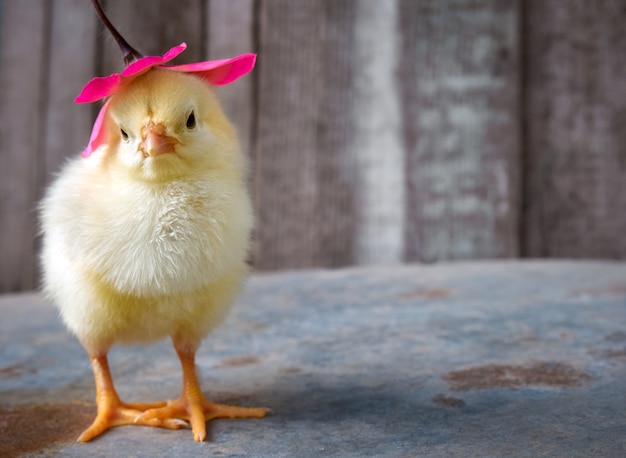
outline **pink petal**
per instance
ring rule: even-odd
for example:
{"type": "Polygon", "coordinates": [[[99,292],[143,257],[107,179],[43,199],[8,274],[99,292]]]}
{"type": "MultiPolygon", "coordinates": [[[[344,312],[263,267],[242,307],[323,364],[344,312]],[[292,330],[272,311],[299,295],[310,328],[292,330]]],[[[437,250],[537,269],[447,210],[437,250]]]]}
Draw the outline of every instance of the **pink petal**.
{"type": "Polygon", "coordinates": [[[163,56],[163,63],[171,61],[185,50],[187,46],[185,42],[182,42],[181,44],[172,48],[166,52],[163,56]]]}
{"type": "Polygon", "coordinates": [[[119,74],[113,74],[106,77],[96,77],[89,81],[74,101],[76,103],[90,103],[101,99],[112,93],[120,82],[121,78],[119,74]]]}
{"type": "Polygon", "coordinates": [[[143,73],[150,68],[157,65],[161,65],[172,60],[186,49],[187,44],[183,42],[179,45],[174,47],[169,50],[162,56],[150,56],[144,57],[128,65],[121,74],[123,76],[129,76],[143,73]]]}
{"type": "Polygon", "coordinates": [[[89,103],[99,100],[112,94],[123,79],[128,79],[132,77],[136,77],[153,67],[170,61],[184,51],[187,45],[184,42],[179,45],[172,48],[165,53],[163,57],[159,56],[148,56],[140,59],[128,65],[120,74],[116,73],[106,77],[99,77],[93,78],[83,89],[73,102],[77,103],[89,103]]]}
{"type": "Polygon", "coordinates": [[[134,75],[147,70],[154,66],[162,64],[162,57],[158,56],[147,56],[129,64],[121,73],[121,76],[125,77],[134,75]]]}
{"type": "Polygon", "coordinates": [[[88,145],[84,151],[82,152],[81,156],[86,158],[91,155],[93,151],[97,149],[105,143],[105,130],[103,126],[107,108],[110,100],[107,100],[100,110],[98,115],[94,123],[90,137],[88,145]]]}
{"type": "Polygon", "coordinates": [[[229,84],[251,71],[254,67],[256,59],[256,54],[248,53],[230,59],[207,61],[175,66],[163,66],[164,69],[188,73],[192,73],[202,78],[215,85],[224,85],[229,84]]]}

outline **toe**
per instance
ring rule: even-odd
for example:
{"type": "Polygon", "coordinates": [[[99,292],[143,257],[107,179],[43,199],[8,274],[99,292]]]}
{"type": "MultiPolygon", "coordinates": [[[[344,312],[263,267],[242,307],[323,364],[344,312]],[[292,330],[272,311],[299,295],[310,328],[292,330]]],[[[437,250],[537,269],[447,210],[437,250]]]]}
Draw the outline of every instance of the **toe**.
{"type": "Polygon", "coordinates": [[[159,426],[162,424],[168,424],[181,426],[183,424],[188,424],[184,421],[186,418],[186,413],[184,409],[177,405],[168,403],[169,404],[162,407],[146,410],[145,412],[141,413],[134,418],[134,423],[139,424],[153,426],[159,426]]]}
{"type": "Polygon", "coordinates": [[[109,425],[103,422],[96,419],[92,425],[88,428],[78,437],[77,442],[87,442],[98,436],[108,429],[109,425]]]}
{"type": "Polygon", "coordinates": [[[152,409],[163,407],[167,405],[167,401],[158,401],[160,402],[144,403],[125,403],[127,402],[122,403],[123,407],[130,409],[139,411],[143,412],[152,409]]]}
{"type": "Polygon", "coordinates": [[[268,413],[272,413],[270,409],[261,407],[259,408],[241,407],[207,402],[204,407],[207,420],[218,418],[260,418],[265,417],[268,413]]]}

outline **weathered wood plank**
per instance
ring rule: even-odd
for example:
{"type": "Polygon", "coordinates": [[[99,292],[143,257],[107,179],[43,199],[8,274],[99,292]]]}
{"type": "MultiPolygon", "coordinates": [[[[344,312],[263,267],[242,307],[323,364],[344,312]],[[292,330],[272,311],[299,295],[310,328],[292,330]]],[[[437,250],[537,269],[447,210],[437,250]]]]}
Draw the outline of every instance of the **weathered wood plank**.
{"type": "Polygon", "coordinates": [[[317,153],[316,142],[321,69],[322,2],[297,3],[287,0],[261,1],[259,8],[260,20],[259,64],[256,71],[258,80],[258,103],[256,141],[256,189],[258,218],[255,263],[257,268],[300,267],[314,264],[317,245],[315,227],[317,185],[316,164],[317,153]]]}
{"type": "Polygon", "coordinates": [[[528,50],[527,63],[527,174],[524,252],[526,256],[616,258],[626,258],[626,109],[626,10],[624,1],[610,0],[592,2],[573,0],[568,2],[533,0],[527,2],[526,46],[528,50]]]}
{"type": "Polygon", "coordinates": [[[494,2],[483,0],[464,0],[452,2],[401,0],[402,58],[400,83],[402,92],[407,178],[406,260],[428,262],[445,259],[511,257],[518,254],[518,165],[520,158],[519,105],[518,101],[520,60],[518,35],[519,6],[516,0],[494,2]]]}
{"type": "Polygon", "coordinates": [[[355,1],[295,2],[271,0],[260,3],[259,66],[257,70],[258,86],[258,107],[256,123],[256,191],[259,222],[255,261],[258,268],[265,269],[346,264],[354,261],[354,185],[355,175],[344,155],[350,143],[352,121],[349,116],[353,72],[351,56],[355,1]]]}
{"type": "Polygon", "coordinates": [[[41,153],[44,128],[41,109],[45,106],[46,95],[45,82],[49,49],[48,42],[50,3],[37,0],[4,0],[1,27],[2,52],[0,57],[0,151],[2,164],[0,170],[0,251],[2,259],[0,263],[0,291],[16,291],[36,287],[35,222],[38,186],[42,173],[42,160],[41,153]]]}
{"type": "Polygon", "coordinates": [[[354,60],[354,83],[351,106],[345,115],[350,117],[354,125],[354,131],[346,156],[356,170],[356,177],[354,193],[358,209],[354,215],[356,261],[361,264],[386,263],[399,263],[404,259],[405,243],[404,233],[405,221],[405,151],[402,139],[402,118],[400,94],[395,73],[397,64],[401,58],[398,43],[398,27],[399,13],[397,1],[360,0],[356,4],[355,19],[354,60]]]}
{"type": "Polygon", "coordinates": [[[45,138],[41,152],[44,164],[43,184],[50,182],[64,160],[79,153],[87,145],[92,125],[92,106],[74,104],[73,100],[88,81],[95,76],[96,50],[96,17],[90,2],[82,0],[55,0],[52,4],[52,19],[50,41],[50,57],[46,80],[48,97],[45,109],[45,138]]]}
{"type": "MultiPolygon", "coordinates": [[[[253,39],[254,21],[254,9],[253,0],[211,0],[208,4],[205,26],[207,33],[207,42],[205,46],[208,51],[204,58],[211,59],[220,59],[232,57],[245,53],[254,52],[255,44],[253,39]]],[[[253,92],[254,73],[243,77],[232,85],[217,88],[216,92],[227,115],[237,129],[242,150],[249,154],[252,131],[252,124],[254,107],[253,92]]]]}
{"type": "Polygon", "coordinates": [[[355,27],[357,0],[323,1],[324,10],[323,47],[321,64],[324,70],[319,82],[322,90],[319,101],[319,113],[316,120],[317,138],[317,167],[316,176],[318,180],[316,214],[312,223],[318,232],[316,243],[316,266],[334,267],[355,264],[357,260],[357,249],[354,237],[359,228],[356,218],[358,202],[355,184],[358,178],[357,170],[347,155],[355,135],[355,125],[349,113],[353,105],[353,89],[355,74],[358,70],[353,60],[353,53],[356,37],[354,31],[355,27]]]}
{"type": "MultiPolygon", "coordinates": [[[[161,55],[172,47],[177,45],[184,41],[188,46],[184,53],[177,57],[175,62],[180,64],[199,61],[205,53],[203,36],[204,22],[206,4],[201,0],[182,0],[174,2],[170,0],[153,0],[148,3],[141,0],[107,0],[103,5],[109,18],[130,44],[144,55],[161,55]]],[[[101,44],[102,60],[100,67],[101,74],[107,75],[113,72],[120,71],[123,67],[123,61],[118,47],[107,30],[102,30],[99,39],[101,44]]]]}

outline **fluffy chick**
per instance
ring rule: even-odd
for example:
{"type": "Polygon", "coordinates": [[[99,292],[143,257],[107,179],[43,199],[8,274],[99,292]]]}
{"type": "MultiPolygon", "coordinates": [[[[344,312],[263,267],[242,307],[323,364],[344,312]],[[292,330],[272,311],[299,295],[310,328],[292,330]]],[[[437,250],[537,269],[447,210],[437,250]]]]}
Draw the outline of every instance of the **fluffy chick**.
{"type": "Polygon", "coordinates": [[[93,424],[78,439],[88,441],[114,425],[133,424],[178,428],[190,421],[195,441],[206,439],[206,420],[223,417],[263,417],[268,409],[231,407],[208,402],[201,393],[195,371],[195,353],[203,337],[224,319],[247,273],[246,259],[253,220],[246,184],[246,160],[238,146],[235,133],[206,83],[191,75],[154,68],[111,96],[104,120],[105,142],[89,157],[70,161],[49,189],[41,204],[43,285],[45,292],[59,308],[64,322],[85,347],[91,359],[96,383],[98,414],[93,424]],[[179,400],[150,404],[129,404],[118,399],[108,367],[107,353],[114,343],[146,343],[170,336],[181,361],[183,373],[183,390],[179,400]]]}

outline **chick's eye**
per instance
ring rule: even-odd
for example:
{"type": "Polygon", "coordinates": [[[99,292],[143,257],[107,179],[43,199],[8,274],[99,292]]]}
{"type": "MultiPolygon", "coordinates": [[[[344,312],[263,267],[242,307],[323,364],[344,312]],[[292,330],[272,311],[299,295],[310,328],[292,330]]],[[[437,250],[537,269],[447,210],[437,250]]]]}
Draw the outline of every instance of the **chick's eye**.
{"type": "Polygon", "coordinates": [[[192,129],[195,127],[196,123],[194,112],[192,111],[189,115],[186,122],[186,126],[188,129],[192,129]]]}
{"type": "Polygon", "coordinates": [[[129,135],[128,134],[124,129],[120,129],[121,137],[122,135],[123,140],[127,141],[129,139],[129,135]]]}

